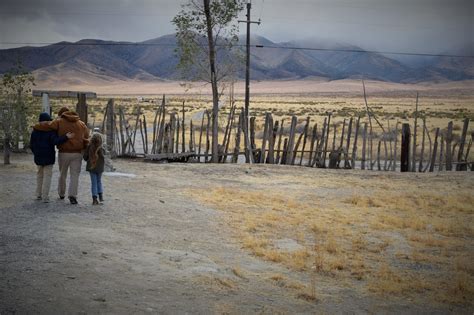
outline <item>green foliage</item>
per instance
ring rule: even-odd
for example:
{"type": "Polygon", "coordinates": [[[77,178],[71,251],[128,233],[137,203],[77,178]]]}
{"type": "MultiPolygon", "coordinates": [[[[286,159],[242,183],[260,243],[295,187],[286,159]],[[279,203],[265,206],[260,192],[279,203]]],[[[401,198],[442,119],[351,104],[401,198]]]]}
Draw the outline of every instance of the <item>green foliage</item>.
{"type": "Polygon", "coordinates": [[[23,142],[23,148],[28,147],[29,135],[29,114],[28,110],[29,106],[28,95],[35,84],[33,75],[24,68],[20,61],[18,62],[13,69],[3,75],[0,87],[0,136],[5,139],[5,145],[10,144],[16,149],[20,149],[20,143],[23,142]]]}
{"type": "MultiPolygon", "coordinates": [[[[181,70],[184,78],[192,80],[202,80],[206,82],[211,82],[210,66],[208,56],[209,50],[207,38],[208,34],[203,2],[192,0],[182,6],[182,10],[171,20],[176,27],[176,35],[178,47],[176,51],[180,59],[178,66],[181,70]]],[[[217,80],[219,81],[234,73],[236,68],[236,58],[232,58],[231,48],[238,42],[238,27],[236,20],[239,13],[244,7],[244,1],[240,0],[210,0],[211,26],[213,31],[215,47],[217,52],[217,80]]]]}

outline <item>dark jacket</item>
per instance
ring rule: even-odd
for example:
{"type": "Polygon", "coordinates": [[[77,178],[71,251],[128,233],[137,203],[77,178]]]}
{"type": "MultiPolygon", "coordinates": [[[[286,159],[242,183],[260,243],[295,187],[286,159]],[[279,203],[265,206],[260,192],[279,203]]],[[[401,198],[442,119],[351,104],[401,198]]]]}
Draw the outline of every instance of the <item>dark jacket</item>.
{"type": "Polygon", "coordinates": [[[84,160],[87,161],[86,170],[87,171],[96,173],[100,173],[104,172],[105,160],[104,156],[105,152],[103,148],[100,148],[98,152],[98,156],[95,167],[92,167],[91,163],[90,158],[89,158],[91,154],[90,149],[91,149],[90,144],[86,149],[83,155],[84,160]]]}
{"type": "Polygon", "coordinates": [[[31,135],[30,143],[30,147],[34,155],[34,160],[35,164],[43,166],[48,165],[53,165],[55,162],[55,145],[60,145],[66,142],[69,139],[65,136],[58,136],[56,131],[41,131],[34,129],[31,135]]]}

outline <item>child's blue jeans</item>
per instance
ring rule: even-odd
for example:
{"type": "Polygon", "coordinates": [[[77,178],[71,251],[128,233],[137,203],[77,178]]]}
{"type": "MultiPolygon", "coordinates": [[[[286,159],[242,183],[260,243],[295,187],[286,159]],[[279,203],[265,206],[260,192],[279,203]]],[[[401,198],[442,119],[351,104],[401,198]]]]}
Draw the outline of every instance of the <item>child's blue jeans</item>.
{"type": "Polygon", "coordinates": [[[90,172],[91,182],[91,188],[92,196],[98,196],[98,194],[102,194],[103,192],[102,183],[101,181],[102,173],[100,173],[90,172]]]}

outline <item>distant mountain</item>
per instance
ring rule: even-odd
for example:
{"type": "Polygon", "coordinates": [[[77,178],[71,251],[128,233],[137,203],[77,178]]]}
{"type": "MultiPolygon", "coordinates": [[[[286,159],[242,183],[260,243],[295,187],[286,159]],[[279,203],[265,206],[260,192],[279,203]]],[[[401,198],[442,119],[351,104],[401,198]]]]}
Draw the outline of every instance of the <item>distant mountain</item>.
{"type": "MultiPolygon", "coordinates": [[[[282,43],[275,43],[263,37],[253,36],[251,40],[251,78],[257,80],[294,79],[302,79],[310,77],[320,77],[330,79],[361,78],[397,82],[442,81],[474,79],[474,58],[453,58],[449,57],[429,58],[424,63],[405,63],[377,53],[363,52],[361,48],[354,45],[314,40],[294,41],[282,43]],[[314,48],[308,50],[299,48],[314,48]]],[[[90,80],[100,81],[115,80],[136,80],[149,81],[167,79],[180,79],[180,73],[176,68],[178,59],[175,53],[176,41],[174,34],[161,37],[138,43],[120,42],[86,39],[74,43],[62,42],[42,47],[24,47],[4,50],[0,50],[0,74],[9,71],[19,58],[27,69],[32,71],[39,80],[53,80],[57,77],[72,83],[78,83],[90,80]],[[116,45],[121,43],[127,45],[116,45]]],[[[239,45],[232,53],[242,55],[245,49],[239,45]]],[[[244,78],[244,63],[239,68],[238,74],[239,78],[244,78]]],[[[245,42],[245,38],[241,38],[241,42],[245,42]]]]}

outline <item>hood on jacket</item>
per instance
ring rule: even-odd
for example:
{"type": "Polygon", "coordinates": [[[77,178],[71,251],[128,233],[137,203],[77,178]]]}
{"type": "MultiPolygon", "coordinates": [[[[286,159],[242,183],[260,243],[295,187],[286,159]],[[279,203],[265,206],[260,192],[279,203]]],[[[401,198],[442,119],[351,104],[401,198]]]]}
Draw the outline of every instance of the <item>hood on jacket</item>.
{"type": "Polygon", "coordinates": [[[37,123],[33,126],[31,127],[35,130],[42,131],[51,131],[53,130],[50,126],[51,121],[44,121],[37,123]]]}
{"type": "Polygon", "coordinates": [[[69,111],[62,113],[61,118],[67,119],[66,120],[71,122],[75,122],[79,120],[81,120],[80,119],[77,113],[73,111],[69,111]]]}

